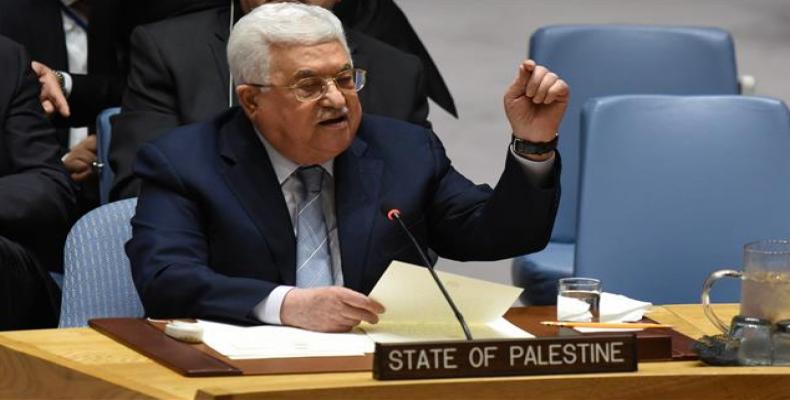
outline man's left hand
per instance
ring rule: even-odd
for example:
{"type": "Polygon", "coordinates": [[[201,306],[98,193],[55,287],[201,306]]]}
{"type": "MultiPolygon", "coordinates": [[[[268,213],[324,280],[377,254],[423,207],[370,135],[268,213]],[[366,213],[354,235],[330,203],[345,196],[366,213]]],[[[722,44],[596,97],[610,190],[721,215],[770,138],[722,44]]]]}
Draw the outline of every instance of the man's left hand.
{"type": "Polygon", "coordinates": [[[533,142],[547,142],[554,139],[567,106],[570,92],[567,84],[555,74],[543,66],[537,64],[532,60],[525,60],[520,66],[516,77],[505,94],[504,99],[505,111],[514,135],[519,138],[533,142]]]}

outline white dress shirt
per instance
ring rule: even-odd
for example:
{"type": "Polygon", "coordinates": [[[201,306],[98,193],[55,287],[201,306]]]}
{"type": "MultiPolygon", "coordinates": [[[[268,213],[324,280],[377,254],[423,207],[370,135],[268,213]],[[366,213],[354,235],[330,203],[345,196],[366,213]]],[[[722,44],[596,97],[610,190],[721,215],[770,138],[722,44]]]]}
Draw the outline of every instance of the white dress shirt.
{"type": "MultiPolygon", "coordinates": [[[[335,204],[333,170],[334,160],[330,160],[321,165],[327,173],[322,182],[321,198],[327,230],[328,247],[332,264],[332,272],[334,285],[343,286],[342,268],[335,210],[335,204]]],[[[299,179],[289,179],[300,166],[279,153],[256,129],[256,131],[267,152],[282,191],[296,236],[296,216],[298,212],[298,205],[302,202],[303,184],[299,179]]],[[[253,311],[257,318],[263,322],[270,324],[281,324],[280,317],[280,309],[285,296],[294,286],[281,285],[274,289],[269,296],[256,306],[253,311]]]]}
{"type": "MultiPolygon", "coordinates": [[[[63,27],[67,52],[68,69],[70,73],[87,74],[88,70],[88,40],[86,30],[69,15],[65,11],[61,11],[63,27]]],[[[71,149],[87,137],[88,133],[88,127],[76,127],[69,130],[69,148],[71,149]]],[[[72,76],[68,73],[62,71],[64,79],[64,96],[68,97],[72,91],[73,83],[72,76]]],[[[64,5],[68,7],[73,1],[63,1],[64,5]]]]}

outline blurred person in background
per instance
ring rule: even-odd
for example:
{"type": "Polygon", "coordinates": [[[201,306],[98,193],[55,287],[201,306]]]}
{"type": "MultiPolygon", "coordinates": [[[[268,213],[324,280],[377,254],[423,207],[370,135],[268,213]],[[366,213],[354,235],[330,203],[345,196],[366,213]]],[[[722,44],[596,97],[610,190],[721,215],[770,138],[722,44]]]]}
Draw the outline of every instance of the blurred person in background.
{"type": "Polygon", "coordinates": [[[32,66],[41,84],[40,100],[43,108],[57,128],[63,161],[73,180],[78,183],[80,216],[98,204],[98,185],[95,172],[96,150],[95,121],[99,112],[106,108],[119,106],[126,79],[126,67],[128,63],[128,35],[139,12],[132,4],[119,0],[0,0],[0,33],[23,45],[33,59],[32,66]]]}
{"type": "MultiPolygon", "coordinates": [[[[132,173],[132,164],[141,145],[178,126],[208,119],[234,105],[238,104],[225,55],[228,35],[236,21],[255,7],[269,1],[263,0],[227,0],[225,5],[182,15],[155,23],[138,27],[131,36],[131,63],[126,91],[123,98],[121,114],[113,119],[113,138],[110,149],[110,164],[116,176],[110,198],[117,199],[137,196],[140,182],[132,173]]],[[[354,30],[347,30],[346,35],[355,65],[370,72],[365,91],[360,92],[360,99],[367,112],[396,118],[429,127],[428,109],[423,68],[419,58],[354,30]]],[[[309,0],[304,2],[331,9],[338,0],[309,0]]],[[[205,7],[206,1],[196,3],[205,7]]]]}
{"type": "Polygon", "coordinates": [[[57,326],[61,292],[48,273],[47,268],[56,270],[61,266],[64,241],[75,207],[75,196],[70,179],[60,160],[60,150],[54,129],[44,114],[39,98],[40,87],[30,61],[22,46],[0,36],[0,330],[51,327],[57,326]]]}

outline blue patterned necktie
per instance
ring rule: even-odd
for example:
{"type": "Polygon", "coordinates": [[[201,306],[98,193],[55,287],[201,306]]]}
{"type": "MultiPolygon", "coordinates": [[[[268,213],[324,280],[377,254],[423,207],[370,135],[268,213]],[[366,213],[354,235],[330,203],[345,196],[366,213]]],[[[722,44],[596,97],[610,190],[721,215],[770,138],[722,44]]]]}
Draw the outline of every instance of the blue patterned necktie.
{"type": "Polygon", "coordinates": [[[304,288],[323,286],[329,286],[333,284],[331,269],[331,260],[329,249],[327,231],[321,196],[322,183],[324,175],[323,167],[315,166],[301,167],[295,173],[298,179],[302,182],[303,190],[302,200],[298,207],[297,218],[297,257],[296,286],[304,288]]]}

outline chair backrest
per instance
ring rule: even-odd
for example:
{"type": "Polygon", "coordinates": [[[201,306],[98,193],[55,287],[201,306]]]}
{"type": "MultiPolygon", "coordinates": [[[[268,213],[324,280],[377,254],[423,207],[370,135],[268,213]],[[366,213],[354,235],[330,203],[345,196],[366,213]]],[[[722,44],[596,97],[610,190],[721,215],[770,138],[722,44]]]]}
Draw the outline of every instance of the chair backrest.
{"type": "Polygon", "coordinates": [[[70,231],[65,244],[63,294],[59,327],[77,327],[86,326],[89,319],[103,317],[139,317],[145,314],[132,280],[130,265],[123,246],[131,237],[130,219],[134,213],[136,197],[100,206],[83,216],[70,231]]]}
{"type": "Polygon", "coordinates": [[[559,147],[563,160],[563,169],[561,181],[563,191],[552,237],[554,241],[573,242],[575,237],[579,167],[579,121],[581,108],[587,100],[594,97],[625,94],[668,94],[681,95],[714,94],[738,94],[738,84],[733,42],[729,34],[721,29],[664,26],[609,25],[567,25],[545,27],[535,31],[530,40],[530,58],[548,67],[568,82],[571,90],[570,103],[560,129],[559,147]]]}
{"type": "Polygon", "coordinates": [[[114,178],[114,174],[110,167],[109,160],[109,148],[112,136],[111,122],[110,118],[119,113],[121,109],[118,107],[104,109],[97,117],[96,125],[97,127],[97,157],[99,164],[99,190],[100,204],[107,204],[109,201],[109,194],[112,184],[114,178]]]}
{"type": "MultiPolygon", "coordinates": [[[[703,281],[710,272],[727,267],[739,269],[743,245],[754,240],[790,238],[790,113],[783,103],[774,99],[740,96],[616,96],[591,100],[582,112],[582,169],[576,251],[576,275],[601,278],[606,291],[621,293],[656,303],[698,303],[703,281]]],[[[728,286],[717,284],[712,297],[714,301],[738,301],[737,281],[728,286]]]]}

